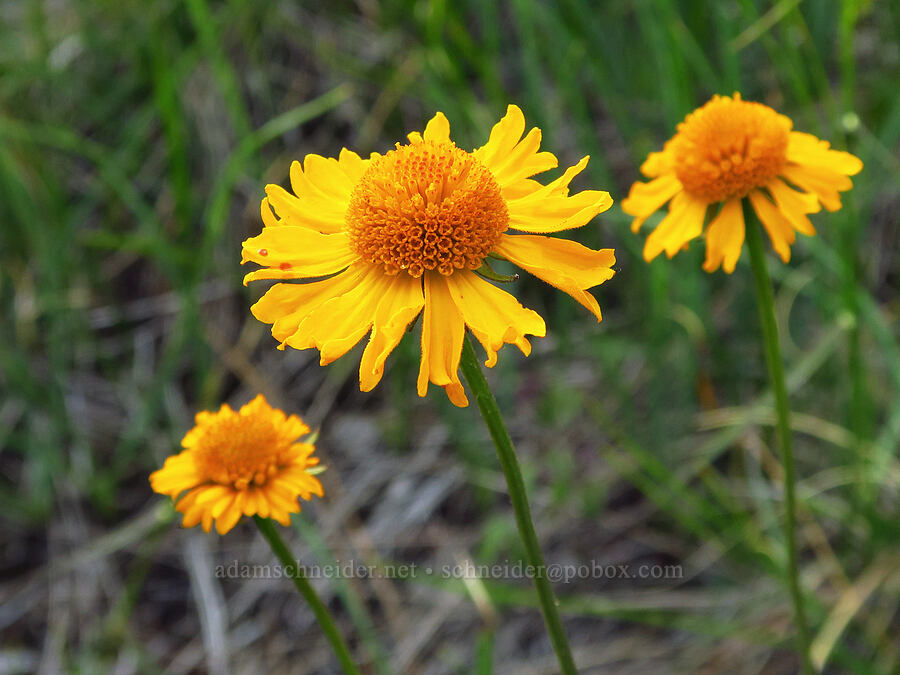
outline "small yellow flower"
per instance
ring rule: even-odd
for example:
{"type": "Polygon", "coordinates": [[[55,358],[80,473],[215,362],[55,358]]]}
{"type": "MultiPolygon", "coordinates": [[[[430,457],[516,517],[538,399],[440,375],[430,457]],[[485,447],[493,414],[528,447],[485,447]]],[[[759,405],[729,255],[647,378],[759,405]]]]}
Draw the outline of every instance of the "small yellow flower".
{"type": "Polygon", "coordinates": [[[244,279],[317,279],[311,283],[277,283],[250,309],[256,318],[271,325],[280,348],[318,348],[322,366],[340,357],[372,331],[360,363],[360,389],[368,392],[380,381],[386,359],[423,308],[418,395],[425,396],[430,382],[443,387],[454,405],[468,405],[457,371],[466,326],[486,349],[488,367],[497,363],[497,351],[506,343],[516,344],[527,357],[531,350],[526,335],[545,336],[544,319],[477,273],[488,256],[503,257],[570,295],[601,319],[596,299],[585,291],[613,277],[614,252],[610,249],[595,251],[575,242],[544,235],[584,225],[613,203],[607,192],[587,190],[569,196],[569,182],[587,166],[588,156],[546,186],[530,177],[558,166],[554,154],[539,151],[541,131],[534,127],[522,138],[526,124],[520,108],[511,105],[485,145],[468,153],[451,142],[449,122],[439,111],[422,133],[409,133],[409,143],[365,159],[344,148],[336,160],[308,154],[303,164],[294,161],[290,173],[293,195],[277,185],[268,185],[262,205],[263,232],[243,243],[242,262],[252,261],[265,267],[246,275],[244,279]]]}
{"type": "Polygon", "coordinates": [[[295,441],[311,430],[297,415],[286,416],[280,409],[271,408],[261,394],[236,412],[224,403],[217,413],[206,411],[196,414],[196,426],[187,433],[182,441],[185,450],[166,459],[164,467],[150,475],[151,487],[157,492],[176,498],[187,491],[177,502],[175,509],[184,514],[183,527],[192,527],[199,523],[208,533],[214,518],[218,533],[223,534],[232,529],[242,515],[257,515],[274,519],[287,527],[291,513],[301,512],[297,497],[309,500],[313,494],[323,496],[322,484],[307,471],[320,461],[312,456],[314,445],[295,441]]]}
{"type": "Polygon", "coordinates": [[[664,251],[670,259],[691,240],[702,234],[708,208],[713,207],[711,222],[706,231],[706,257],[703,267],[709,273],[721,267],[728,273],[733,272],[744,242],[745,227],[741,200],[747,196],[782,260],[788,262],[796,231],[806,235],[816,234],[807,214],[820,211],[820,204],[831,212],[841,208],[839,192],[852,188],[850,177],[862,169],[862,161],[849,153],[830,149],[830,144],[804,132],[792,131],[793,120],[760,103],[743,101],[737,92],[733,97],[717,96],[687,116],[661,152],[651,153],[640,169],[652,182],[634,184],[621,208],[635,218],[631,227],[636,233],[647,218],[671,200],[668,214],[647,238],[643,255],[648,262],[664,251]]]}

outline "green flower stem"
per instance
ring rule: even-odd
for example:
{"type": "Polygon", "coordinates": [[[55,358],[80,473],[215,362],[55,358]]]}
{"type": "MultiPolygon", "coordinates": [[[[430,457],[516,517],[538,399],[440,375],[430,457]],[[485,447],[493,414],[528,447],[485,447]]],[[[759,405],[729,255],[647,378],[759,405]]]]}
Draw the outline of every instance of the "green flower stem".
{"type": "Polygon", "coordinates": [[[460,366],[493,439],[502,468],[505,475],[519,533],[526,550],[527,562],[536,571],[533,578],[544,619],[563,675],[571,675],[577,672],[551,585],[546,574],[546,568],[533,523],[527,498],[525,486],[513,445],[494,397],[485,378],[470,340],[466,337],[463,343],[460,366]]]}
{"type": "Polygon", "coordinates": [[[331,644],[336,655],[345,673],[355,675],[359,675],[359,670],[352,660],[349,650],[328,610],[293,557],[271,520],[257,516],[253,516],[257,526],[301,594],[311,608],[320,626],[331,644]]]}
{"type": "Polygon", "coordinates": [[[803,666],[803,673],[813,673],[809,649],[809,632],[804,612],[797,556],[795,481],[795,470],[790,427],[790,412],[774,306],[773,292],[766,265],[760,224],[745,199],[744,208],[746,234],[754,280],[768,369],[774,396],[777,421],[777,432],[782,451],[786,516],[785,529],[788,563],[788,584],[794,608],[797,643],[803,666]]]}

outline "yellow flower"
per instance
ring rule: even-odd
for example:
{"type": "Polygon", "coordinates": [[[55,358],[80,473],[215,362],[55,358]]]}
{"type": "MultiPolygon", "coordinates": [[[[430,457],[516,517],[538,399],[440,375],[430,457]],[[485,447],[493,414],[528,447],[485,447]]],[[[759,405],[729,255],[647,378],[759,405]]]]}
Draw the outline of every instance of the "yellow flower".
{"type": "Polygon", "coordinates": [[[425,396],[430,382],[443,387],[454,405],[468,405],[457,371],[466,326],[487,350],[487,367],[496,364],[498,350],[506,343],[516,344],[527,357],[531,350],[526,335],[545,336],[544,319],[477,273],[488,256],[503,257],[570,295],[601,319],[598,301],[585,291],[613,277],[613,250],[592,250],[572,241],[543,235],[582,226],[613,203],[607,192],[587,190],[569,196],[569,182],[587,166],[588,156],[546,186],[530,177],[558,166],[553,154],[539,151],[541,131],[534,127],[523,137],[525,121],[520,108],[510,105],[505,117],[495,125],[486,144],[470,153],[451,142],[448,119],[438,111],[423,131],[408,134],[409,143],[365,159],[344,148],[336,160],[308,154],[303,164],[294,161],[290,173],[293,195],[277,185],[268,185],[262,205],[263,232],[243,243],[242,261],[266,266],[245,276],[244,283],[257,279],[319,279],[313,282],[276,284],[250,309],[256,318],[270,325],[280,348],[318,348],[322,366],[340,357],[372,331],[360,363],[360,390],[371,391],[382,377],[385,360],[423,309],[418,395],[425,396]],[[512,235],[508,229],[529,233],[512,235]]]}
{"type": "Polygon", "coordinates": [[[862,169],[862,161],[849,153],[830,149],[829,143],[809,134],[791,130],[793,120],[762,104],[744,101],[737,92],[733,97],[717,96],[687,116],[661,152],[651,153],[640,169],[652,182],[634,184],[621,208],[635,218],[631,227],[636,233],[647,218],[670,200],[669,212],[647,239],[643,255],[648,262],[664,251],[670,259],[692,239],[702,234],[708,207],[713,207],[711,222],[706,231],[706,257],[703,267],[709,273],[721,267],[731,274],[741,254],[745,231],[741,199],[747,196],[780,257],[787,263],[796,231],[806,235],[816,234],[807,214],[820,211],[820,204],[831,212],[841,208],[839,192],[852,188],[850,177],[862,169]]]}
{"type": "Polygon", "coordinates": [[[280,409],[271,408],[261,394],[236,412],[224,403],[217,413],[206,411],[196,414],[196,426],[187,433],[182,441],[185,450],[167,459],[163,467],[149,476],[154,491],[176,498],[187,491],[176,503],[176,509],[184,514],[183,527],[192,527],[199,523],[208,533],[214,518],[218,533],[224,534],[234,527],[241,515],[257,515],[274,519],[286,526],[290,521],[290,514],[299,512],[298,496],[308,501],[312,494],[323,496],[322,484],[306,470],[320,461],[312,456],[314,445],[295,441],[311,430],[297,415],[287,417],[280,409]]]}

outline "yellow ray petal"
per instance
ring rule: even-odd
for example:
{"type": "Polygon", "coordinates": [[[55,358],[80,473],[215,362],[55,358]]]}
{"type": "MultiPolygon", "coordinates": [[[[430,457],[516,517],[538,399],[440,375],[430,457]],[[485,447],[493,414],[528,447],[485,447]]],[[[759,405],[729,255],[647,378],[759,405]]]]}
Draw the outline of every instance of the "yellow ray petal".
{"type": "Polygon", "coordinates": [[[775,250],[785,263],[791,259],[790,246],[795,240],[794,230],[790,222],[766,196],[760,190],[753,190],[748,196],[755,211],[770,237],[775,250]]]}
{"type": "Polygon", "coordinates": [[[507,201],[510,219],[509,227],[521,231],[537,233],[550,233],[583,226],[599,213],[608,209],[613,203],[608,193],[603,191],[587,190],[568,197],[568,186],[572,179],[587,165],[588,157],[585,157],[577,164],[566,171],[561,177],[540,189],[518,199],[507,201]]]}
{"type": "Polygon", "coordinates": [[[196,504],[208,507],[223,501],[232,499],[234,494],[234,490],[231,486],[227,486],[218,484],[213,484],[207,486],[196,495],[195,502],[196,504]]]}
{"type": "Polygon", "coordinates": [[[241,493],[234,498],[231,504],[216,517],[216,530],[222,536],[231,530],[241,517],[243,508],[243,498],[241,493]]]}
{"type": "MultiPolygon", "coordinates": [[[[345,233],[326,235],[304,227],[285,225],[278,227],[264,228],[261,234],[244,241],[242,245],[242,264],[251,261],[261,265],[300,275],[305,278],[324,276],[338,272],[346,267],[358,257],[349,247],[349,239],[345,233]]],[[[249,273],[244,280],[245,285],[254,277],[254,273],[249,273]]]]}
{"type": "Polygon", "coordinates": [[[381,379],[385,362],[388,356],[399,343],[404,335],[408,325],[419,313],[424,305],[424,298],[421,279],[415,279],[405,272],[401,272],[392,279],[390,287],[385,291],[375,311],[371,336],[362,356],[359,370],[361,391],[371,391],[381,379]]]}
{"type": "Polygon", "coordinates": [[[355,284],[358,278],[358,271],[354,266],[342,273],[328,279],[310,283],[296,284],[277,284],[268,290],[265,295],[250,308],[251,313],[260,321],[273,324],[272,335],[281,342],[280,348],[284,348],[284,342],[296,332],[301,322],[312,312],[330,299],[346,292],[355,284]]]}
{"type": "Polygon", "coordinates": [[[510,261],[571,296],[588,309],[601,321],[601,312],[596,299],[586,290],[604,282],[614,275],[615,256],[612,249],[593,250],[573,241],[536,235],[503,235],[496,251],[510,261]]]}
{"type": "Polygon", "coordinates": [[[245,490],[243,505],[243,514],[247,516],[251,516],[257,513],[260,496],[258,488],[251,486],[245,490]]]}
{"type": "Polygon", "coordinates": [[[501,188],[501,194],[504,199],[508,201],[528,196],[535,192],[544,188],[545,186],[536,180],[529,178],[525,178],[513,182],[506,185],[501,188]]]}
{"type": "Polygon", "coordinates": [[[305,156],[302,166],[298,161],[293,162],[290,170],[291,188],[300,199],[324,197],[338,201],[348,199],[355,183],[347,174],[339,161],[333,158],[328,158],[314,154],[309,154],[305,156]]]}
{"type": "Polygon", "coordinates": [[[554,168],[558,165],[558,160],[552,153],[539,151],[542,135],[541,130],[535,127],[531,129],[517,146],[510,153],[507,157],[498,160],[492,165],[488,166],[501,188],[517,181],[554,168]]]}
{"type": "MultiPolygon", "coordinates": [[[[344,218],[349,200],[349,194],[343,199],[338,200],[320,193],[308,191],[302,200],[278,185],[268,184],[265,189],[267,196],[267,202],[284,224],[307,227],[323,233],[334,233],[343,231],[346,227],[344,218]]],[[[300,166],[296,161],[293,165],[300,166]]]]}
{"type": "Polygon", "coordinates": [[[182,527],[187,528],[193,527],[205,519],[209,519],[211,522],[211,517],[203,507],[193,507],[189,509],[178,511],[183,512],[182,527]]]}
{"type": "Polygon", "coordinates": [[[847,177],[834,171],[824,168],[806,165],[789,164],[781,170],[781,176],[787,179],[805,191],[815,194],[827,211],[838,211],[841,207],[841,202],[839,191],[849,190],[852,186],[852,181],[847,177]]]}
{"type": "Polygon", "coordinates": [[[521,109],[515,105],[509,105],[505,116],[493,126],[487,143],[472,152],[482,163],[489,167],[494,163],[508,155],[516,145],[523,134],[525,129],[525,120],[521,109]]]}
{"type": "Polygon", "coordinates": [[[548,184],[544,185],[533,179],[523,179],[504,186],[501,192],[507,201],[517,200],[529,197],[534,201],[553,195],[567,196],[569,192],[568,187],[572,180],[585,169],[591,156],[585,156],[577,163],[566,170],[563,175],[548,184]],[[528,184],[530,188],[526,189],[519,188],[524,184],[528,184]]]}
{"type": "Polygon", "coordinates": [[[621,202],[621,208],[625,213],[636,216],[632,224],[632,231],[637,232],[645,220],[684,188],[673,172],[661,176],[647,183],[636,182],[632,185],[628,197],[621,202]]]}
{"type": "Polygon", "coordinates": [[[276,477],[267,482],[261,490],[269,501],[270,505],[280,510],[291,512],[299,512],[300,508],[297,499],[297,492],[290,487],[280,482],[276,477]]]}
{"type": "Polygon", "coordinates": [[[290,527],[290,513],[285,511],[272,511],[271,518],[275,520],[280,524],[285,527],[290,527]]]}
{"type": "Polygon", "coordinates": [[[830,149],[830,143],[811,134],[796,131],[792,131],[789,136],[788,148],[786,154],[788,161],[798,164],[825,168],[844,175],[853,176],[863,169],[863,163],[859,158],[847,152],[830,149]]]}
{"type": "Polygon", "coordinates": [[[429,381],[444,388],[453,403],[461,407],[468,405],[459,380],[458,369],[464,334],[464,320],[451,296],[446,278],[435,272],[426,272],[424,276],[424,296],[425,302],[422,326],[422,335],[421,342],[422,354],[417,384],[418,395],[424,397],[427,393],[429,381]]]}
{"type": "Polygon", "coordinates": [[[726,273],[732,273],[740,256],[745,236],[745,225],[743,216],[741,199],[731,199],[724,203],[721,209],[709,225],[706,235],[706,258],[702,268],[708,272],[713,272],[721,266],[726,273]]]}
{"type": "Polygon", "coordinates": [[[539,151],[542,135],[540,129],[534,128],[520,141],[525,128],[525,121],[521,110],[516,106],[510,105],[505,116],[493,128],[487,144],[472,153],[490,169],[501,188],[536,174],[557,167],[558,161],[552,153],[539,151]]]}
{"type": "Polygon", "coordinates": [[[541,316],[532,310],[525,308],[511,295],[471,272],[461,271],[450,276],[447,281],[452,299],[466,323],[483,346],[487,354],[486,366],[493,367],[497,361],[497,352],[505,343],[516,344],[527,357],[530,353],[531,347],[525,335],[543,337],[546,333],[545,323],[541,316]]]}
{"type": "Polygon", "coordinates": [[[648,261],[652,260],[664,250],[670,259],[691,240],[702,234],[705,215],[707,204],[703,201],[695,198],[685,192],[679,192],[672,201],[668,214],[648,237],[645,243],[644,252],[644,258],[648,261]]]}
{"type": "MultiPolygon", "coordinates": [[[[341,168],[347,176],[354,186],[362,176],[368,168],[370,164],[370,160],[361,158],[357,153],[343,147],[339,154],[338,161],[341,168]]],[[[374,158],[378,156],[378,153],[373,153],[374,158]]]]}
{"type": "Polygon", "coordinates": [[[806,214],[818,212],[821,208],[817,197],[812,194],[797,191],[788,186],[783,180],[776,178],[769,182],[766,186],[774,198],[779,209],[797,231],[810,236],[815,235],[816,231],[806,214]]]}
{"type": "Polygon", "coordinates": [[[344,354],[362,339],[372,325],[378,303],[389,288],[393,277],[384,274],[380,267],[373,265],[360,266],[353,286],[340,295],[329,299],[307,315],[299,325],[295,333],[284,342],[295,349],[319,348],[320,362],[324,367],[344,354]]]}
{"type": "Polygon", "coordinates": [[[435,142],[450,142],[450,127],[449,122],[446,117],[442,112],[437,112],[427,124],[423,135],[424,141],[435,142]]]}
{"type": "Polygon", "coordinates": [[[192,456],[187,450],[178,454],[167,458],[162,468],[150,474],[149,478],[153,491],[174,496],[184,491],[192,488],[204,481],[204,477],[199,473],[192,456]]]}
{"type": "Polygon", "coordinates": [[[671,141],[667,141],[663,150],[659,152],[651,152],[640,168],[641,173],[649,178],[653,178],[673,171],[674,158],[670,149],[671,141]]]}

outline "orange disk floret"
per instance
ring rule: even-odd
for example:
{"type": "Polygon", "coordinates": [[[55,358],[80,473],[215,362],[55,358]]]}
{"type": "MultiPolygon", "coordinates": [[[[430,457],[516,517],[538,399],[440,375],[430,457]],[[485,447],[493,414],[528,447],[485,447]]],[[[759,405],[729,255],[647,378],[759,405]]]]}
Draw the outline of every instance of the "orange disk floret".
{"type": "Polygon", "coordinates": [[[760,103],[743,101],[736,92],[734,98],[717,96],[689,115],[677,128],[677,133],[671,142],[676,176],[687,192],[709,203],[744,197],[753,189],[764,186],[781,171],[786,162],[786,155],[792,122],[789,118],[760,103]]]}
{"type": "Polygon", "coordinates": [[[473,154],[463,151],[451,142],[425,141],[401,146],[374,160],[353,191],[346,214],[346,223],[351,248],[365,261],[383,265],[387,274],[395,275],[402,270],[417,278],[430,269],[448,277],[457,269],[478,269],[485,258],[496,246],[509,223],[509,213],[499,185],[491,173],[473,154]]]}
{"type": "Polygon", "coordinates": [[[217,531],[223,535],[236,524],[241,515],[270,517],[285,525],[289,524],[290,513],[300,512],[298,497],[309,500],[313,494],[323,496],[322,484],[307,470],[319,463],[313,444],[296,442],[298,438],[310,432],[309,427],[297,416],[287,416],[280,410],[269,406],[262,394],[236,412],[225,403],[218,412],[201,412],[196,417],[196,425],[184,436],[182,452],[167,459],[162,469],[151,474],[150,480],[153,490],[178,499],[175,509],[184,514],[183,526],[190,527],[200,523],[207,532],[215,518],[217,531]]]}

